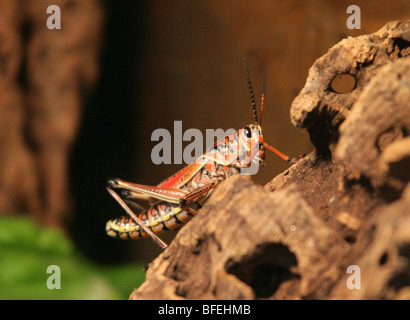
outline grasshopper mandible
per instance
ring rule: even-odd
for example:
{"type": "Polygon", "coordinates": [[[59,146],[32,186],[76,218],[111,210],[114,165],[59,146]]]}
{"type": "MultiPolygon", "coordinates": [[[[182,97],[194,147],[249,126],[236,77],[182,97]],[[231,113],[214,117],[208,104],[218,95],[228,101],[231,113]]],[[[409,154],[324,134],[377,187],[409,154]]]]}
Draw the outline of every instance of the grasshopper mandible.
{"type": "Polygon", "coordinates": [[[108,180],[107,190],[110,194],[123,208],[129,216],[108,221],[106,225],[106,231],[109,236],[125,239],[151,238],[164,249],[168,246],[157,235],[165,231],[178,229],[196,215],[198,210],[208,198],[217,185],[232,175],[239,173],[239,169],[249,167],[252,162],[263,165],[265,161],[265,149],[269,150],[287,162],[294,163],[302,157],[291,158],[281,152],[264,141],[261,128],[266,86],[266,67],[264,71],[264,77],[259,118],[258,119],[254,95],[247,65],[245,58],[244,63],[254,117],[254,122],[216,142],[213,148],[173,175],[156,186],[148,186],[125,181],[117,178],[108,180]],[[151,207],[146,210],[137,203],[137,199],[149,201],[151,207]],[[130,206],[140,212],[136,214],[131,210],[130,206]]]}

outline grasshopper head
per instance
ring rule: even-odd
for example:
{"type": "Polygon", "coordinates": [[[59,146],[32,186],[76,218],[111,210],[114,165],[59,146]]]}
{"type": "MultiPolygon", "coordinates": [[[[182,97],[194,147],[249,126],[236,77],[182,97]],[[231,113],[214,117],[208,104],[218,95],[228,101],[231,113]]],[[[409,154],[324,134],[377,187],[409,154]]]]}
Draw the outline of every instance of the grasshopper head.
{"type": "Polygon", "coordinates": [[[258,124],[250,124],[239,130],[238,135],[239,142],[239,146],[242,146],[246,151],[247,156],[245,157],[254,162],[260,164],[264,165],[265,153],[263,135],[261,126],[258,124]]]}

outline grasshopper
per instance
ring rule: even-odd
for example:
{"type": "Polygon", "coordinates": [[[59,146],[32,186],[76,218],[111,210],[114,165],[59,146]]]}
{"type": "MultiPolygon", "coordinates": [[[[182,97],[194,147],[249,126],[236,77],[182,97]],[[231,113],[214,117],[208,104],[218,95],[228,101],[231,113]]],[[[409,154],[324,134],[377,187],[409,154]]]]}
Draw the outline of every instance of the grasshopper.
{"type": "Polygon", "coordinates": [[[252,162],[261,165],[265,165],[265,149],[269,150],[287,162],[294,163],[302,157],[291,158],[270,145],[264,141],[262,131],[262,120],[264,104],[266,83],[266,67],[264,71],[264,77],[261,101],[259,122],[257,113],[254,95],[246,60],[244,58],[244,63],[253,112],[254,122],[216,142],[211,150],[206,152],[192,163],[183,168],[156,186],[149,186],[125,181],[117,178],[108,180],[107,189],[111,196],[116,200],[129,216],[108,221],[106,225],[106,231],[109,236],[124,239],[152,238],[164,250],[168,245],[157,235],[169,230],[174,230],[179,228],[197,214],[198,210],[208,198],[217,185],[234,174],[238,174],[241,168],[248,168],[252,162]],[[147,200],[150,204],[150,208],[146,210],[138,204],[136,200],[147,200]],[[130,207],[139,212],[136,214],[130,207]]]}

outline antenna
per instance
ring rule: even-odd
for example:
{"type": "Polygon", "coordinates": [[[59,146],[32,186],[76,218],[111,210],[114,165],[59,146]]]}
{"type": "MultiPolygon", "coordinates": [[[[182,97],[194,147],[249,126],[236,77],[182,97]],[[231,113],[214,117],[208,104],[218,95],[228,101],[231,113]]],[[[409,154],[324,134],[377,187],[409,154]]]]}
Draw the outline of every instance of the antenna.
{"type": "Polygon", "coordinates": [[[262,121],[264,105],[265,92],[266,86],[266,65],[264,65],[264,76],[262,92],[261,101],[260,116],[259,125],[262,125],[262,121]]]}
{"type": "Polygon", "coordinates": [[[254,115],[254,120],[256,125],[258,123],[257,116],[256,106],[255,101],[254,95],[251,82],[247,65],[246,60],[244,57],[243,60],[245,68],[248,85],[249,89],[252,106],[254,115]]]}

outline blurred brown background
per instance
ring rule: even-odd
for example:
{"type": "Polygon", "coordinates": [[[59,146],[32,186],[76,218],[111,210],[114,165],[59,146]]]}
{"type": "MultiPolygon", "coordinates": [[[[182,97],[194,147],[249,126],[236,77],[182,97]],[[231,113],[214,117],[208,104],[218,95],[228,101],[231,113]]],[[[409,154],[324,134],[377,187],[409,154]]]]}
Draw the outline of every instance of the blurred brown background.
{"type": "MultiPolygon", "coordinates": [[[[129,1],[65,0],[0,0],[0,212],[7,214],[27,212],[43,223],[63,228],[87,256],[98,261],[114,262],[131,258],[146,262],[160,251],[152,241],[123,242],[105,236],[105,221],[124,214],[105,191],[106,179],[111,176],[146,184],[156,184],[179,169],[183,165],[154,165],[151,160],[151,151],[156,142],[151,142],[151,133],[158,128],[166,128],[172,133],[174,121],[183,120],[183,129],[196,128],[205,133],[206,128],[239,128],[253,121],[242,58],[247,58],[256,98],[259,103],[263,74],[263,64],[267,65],[267,85],[263,126],[265,140],[285,153],[294,156],[312,151],[307,133],[293,127],[288,117],[291,102],[304,85],[310,65],[332,46],[345,37],[375,32],[387,22],[410,17],[410,4],[408,0],[329,1],[265,0],[249,1],[227,0],[129,1]],[[47,7],[52,4],[61,6],[62,30],[46,29],[47,7]],[[347,7],[353,3],[361,8],[361,30],[350,30],[346,27],[347,7]]],[[[268,153],[267,164],[253,179],[263,185],[289,166],[281,160],[268,153]]]]}

